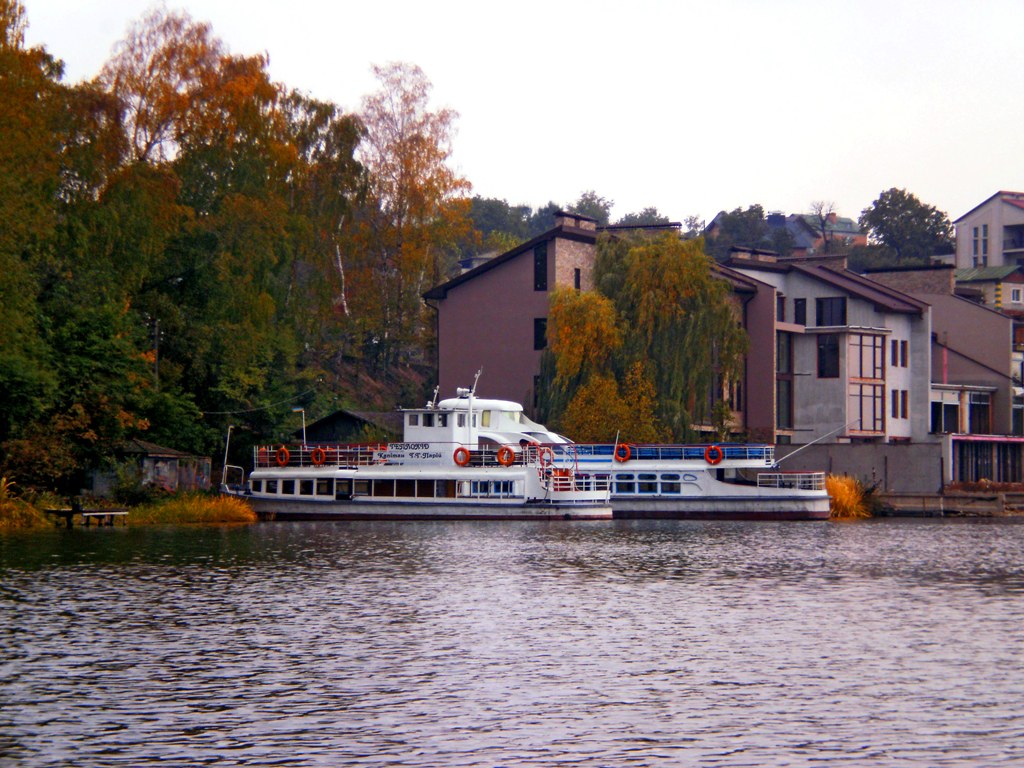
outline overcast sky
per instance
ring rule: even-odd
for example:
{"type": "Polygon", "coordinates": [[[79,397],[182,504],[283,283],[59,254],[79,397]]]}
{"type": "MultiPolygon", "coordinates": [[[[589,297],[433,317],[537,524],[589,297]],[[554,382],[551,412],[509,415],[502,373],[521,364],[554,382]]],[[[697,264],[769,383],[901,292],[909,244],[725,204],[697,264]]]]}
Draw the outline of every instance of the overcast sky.
{"type": "MultiPolygon", "coordinates": [[[[1010,0],[975,2],[876,0],[836,2],[825,0],[762,0],[534,2],[343,0],[171,0],[165,4],[209,23],[234,54],[269,53],[273,79],[356,112],[363,95],[377,89],[369,66],[399,60],[419,65],[433,84],[433,103],[459,112],[453,164],[474,185],[474,193],[538,207],[552,200],[564,205],[588,189],[614,201],[613,218],[651,206],[676,221],[693,214],[709,220],[718,212],[759,203],[767,210],[806,212],[814,200],[834,201],[840,214],[855,217],[885,189],[901,186],[955,219],[999,189],[1024,189],[1024,76],[1024,1],[1010,0]]],[[[29,23],[28,40],[65,62],[68,82],[93,78],[129,25],[154,5],[150,0],[24,0],[29,23]]]]}

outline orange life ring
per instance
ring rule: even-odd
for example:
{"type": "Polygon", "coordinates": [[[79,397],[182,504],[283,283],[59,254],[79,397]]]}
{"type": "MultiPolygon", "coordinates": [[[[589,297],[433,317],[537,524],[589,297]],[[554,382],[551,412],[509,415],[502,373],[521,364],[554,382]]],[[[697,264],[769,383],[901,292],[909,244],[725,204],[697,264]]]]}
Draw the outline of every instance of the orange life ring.
{"type": "Polygon", "coordinates": [[[539,452],[539,462],[542,467],[546,467],[552,463],[554,459],[554,455],[552,449],[549,447],[542,447],[539,452]]]}
{"type": "Polygon", "coordinates": [[[467,466],[470,460],[470,452],[465,446],[460,446],[455,449],[453,456],[455,463],[459,466],[467,466]]]}
{"type": "Polygon", "coordinates": [[[513,449],[507,445],[502,445],[497,452],[497,460],[499,464],[506,467],[512,465],[515,459],[515,454],[513,449]]]}
{"type": "Polygon", "coordinates": [[[705,450],[704,455],[706,462],[711,465],[716,465],[722,461],[724,454],[721,448],[716,445],[710,445],[705,450]]]}
{"type": "Polygon", "coordinates": [[[326,453],[322,447],[315,447],[311,453],[311,461],[313,465],[320,466],[324,464],[326,460],[326,453]]]}
{"type": "Polygon", "coordinates": [[[275,453],[275,460],[278,466],[283,467],[288,465],[290,458],[290,453],[285,445],[281,445],[275,453]]]}
{"type": "Polygon", "coordinates": [[[625,443],[620,443],[615,447],[614,454],[615,460],[620,463],[626,463],[631,457],[631,448],[629,444],[625,443]]]}

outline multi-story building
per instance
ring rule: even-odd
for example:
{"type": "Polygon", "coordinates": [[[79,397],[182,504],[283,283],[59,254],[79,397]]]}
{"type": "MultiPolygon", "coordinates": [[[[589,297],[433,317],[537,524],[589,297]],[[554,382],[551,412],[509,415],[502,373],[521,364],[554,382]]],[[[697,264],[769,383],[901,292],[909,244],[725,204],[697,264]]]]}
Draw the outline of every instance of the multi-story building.
{"type": "Polygon", "coordinates": [[[597,228],[595,219],[559,211],[553,229],[428,291],[424,297],[437,313],[438,365],[439,385],[442,396],[452,396],[457,388],[471,385],[477,370],[485,371],[482,386],[488,397],[514,400],[529,408],[535,404],[541,357],[547,345],[547,322],[550,291],[557,286],[591,290],[597,228]]]}
{"type": "Polygon", "coordinates": [[[864,442],[897,442],[927,439],[928,429],[926,409],[929,393],[926,373],[929,368],[930,312],[927,304],[846,270],[842,259],[777,259],[750,258],[750,252],[736,251],[729,267],[774,286],[779,297],[777,314],[776,415],[780,442],[806,443],[817,440],[864,442]]]}
{"type": "Polygon", "coordinates": [[[956,267],[963,269],[974,267],[995,267],[1024,264],[1024,192],[1000,191],[984,201],[953,222],[956,235],[956,267]]]}

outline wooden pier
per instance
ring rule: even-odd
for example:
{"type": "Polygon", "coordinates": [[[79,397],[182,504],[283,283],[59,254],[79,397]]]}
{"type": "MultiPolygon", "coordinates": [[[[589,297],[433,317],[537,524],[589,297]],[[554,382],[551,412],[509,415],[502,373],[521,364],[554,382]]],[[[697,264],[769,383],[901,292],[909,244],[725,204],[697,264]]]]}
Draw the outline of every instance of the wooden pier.
{"type": "Polygon", "coordinates": [[[89,527],[94,520],[98,526],[113,526],[116,520],[120,519],[123,525],[127,524],[128,509],[124,508],[84,508],[73,502],[70,508],[63,508],[45,509],[47,513],[64,519],[67,528],[73,527],[74,517],[78,516],[82,518],[85,527],[89,527]]]}

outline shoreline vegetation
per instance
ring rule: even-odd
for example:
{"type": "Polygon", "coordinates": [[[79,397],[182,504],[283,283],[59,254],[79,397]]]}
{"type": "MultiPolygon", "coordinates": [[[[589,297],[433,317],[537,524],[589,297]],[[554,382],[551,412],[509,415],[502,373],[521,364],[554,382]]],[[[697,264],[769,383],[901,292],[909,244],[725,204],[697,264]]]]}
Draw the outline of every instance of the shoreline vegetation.
{"type": "MultiPolygon", "coordinates": [[[[189,492],[130,507],[126,520],[127,526],[217,524],[249,524],[257,521],[256,514],[246,502],[236,498],[200,492],[189,492]]],[[[61,518],[45,513],[46,509],[70,506],[64,500],[57,497],[42,496],[32,502],[14,496],[11,488],[0,486],[0,532],[54,529],[63,525],[61,518]]],[[[97,503],[89,508],[101,509],[110,505],[97,503]]]]}

